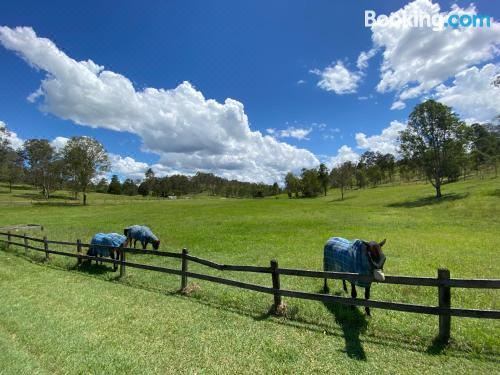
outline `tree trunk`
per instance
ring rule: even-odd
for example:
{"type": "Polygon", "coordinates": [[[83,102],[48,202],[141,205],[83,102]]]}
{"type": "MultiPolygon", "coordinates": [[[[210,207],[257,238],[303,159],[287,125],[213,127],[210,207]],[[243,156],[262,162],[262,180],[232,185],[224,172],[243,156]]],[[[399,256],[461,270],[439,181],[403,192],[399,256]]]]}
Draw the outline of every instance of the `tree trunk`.
{"type": "Polygon", "coordinates": [[[87,204],[87,196],[85,192],[83,194],[83,205],[86,206],[87,204]]]}
{"type": "Polygon", "coordinates": [[[442,197],[441,188],[441,184],[437,183],[435,187],[436,191],[436,198],[440,198],[442,197]]]}
{"type": "Polygon", "coordinates": [[[9,181],[9,193],[12,193],[12,181],[9,181]]]}

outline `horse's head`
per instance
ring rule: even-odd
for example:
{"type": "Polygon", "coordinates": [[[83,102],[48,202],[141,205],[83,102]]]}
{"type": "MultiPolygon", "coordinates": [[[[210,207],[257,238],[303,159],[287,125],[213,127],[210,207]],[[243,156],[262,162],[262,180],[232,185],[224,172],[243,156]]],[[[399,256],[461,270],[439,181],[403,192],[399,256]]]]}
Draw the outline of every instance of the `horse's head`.
{"type": "Polygon", "coordinates": [[[382,271],[386,258],[382,250],[383,245],[387,242],[385,238],[382,242],[378,243],[374,241],[368,241],[370,242],[363,241],[366,246],[368,258],[371,265],[372,266],[375,279],[382,281],[384,280],[384,275],[382,271]]]}
{"type": "Polygon", "coordinates": [[[157,241],[153,241],[152,244],[154,250],[158,250],[158,249],[160,245],[160,240],[155,240],[157,241]]]}

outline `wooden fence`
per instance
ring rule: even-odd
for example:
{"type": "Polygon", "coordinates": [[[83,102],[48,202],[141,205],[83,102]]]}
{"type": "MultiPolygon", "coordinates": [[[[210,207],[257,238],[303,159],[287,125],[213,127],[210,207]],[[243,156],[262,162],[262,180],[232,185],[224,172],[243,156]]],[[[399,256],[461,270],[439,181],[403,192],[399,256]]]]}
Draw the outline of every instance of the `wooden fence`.
{"type": "Polygon", "coordinates": [[[31,250],[45,253],[46,260],[50,259],[51,254],[73,257],[80,263],[84,260],[112,263],[120,266],[120,276],[125,276],[127,267],[177,275],[181,277],[181,291],[188,286],[188,278],[193,278],[263,293],[272,294],[274,298],[274,311],[279,312],[282,306],[282,297],[287,297],[336,303],[346,305],[362,306],[414,313],[435,315],[439,316],[439,339],[445,343],[449,341],[451,328],[451,316],[487,319],[500,319],[500,310],[488,310],[457,308],[451,308],[451,288],[500,289],[500,279],[458,279],[450,278],[450,272],[446,269],[439,269],[436,278],[428,277],[386,276],[384,282],[376,281],[370,276],[361,275],[353,273],[315,271],[289,268],[279,268],[277,260],[271,260],[269,267],[260,266],[234,265],[219,264],[215,262],[190,255],[187,249],[183,249],[181,253],[125,248],[120,249],[118,260],[86,255],[81,251],[90,246],[77,239],[77,243],[36,238],[10,233],[0,232],[0,241],[9,246],[14,245],[24,248],[26,255],[31,250]],[[432,306],[373,300],[368,300],[315,293],[282,289],[280,285],[280,275],[315,278],[340,279],[351,281],[361,280],[385,284],[437,287],[438,291],[437,296],[438,306],[432,306]],[[189,271],[189,262],[194,262],[221,271],[232,271],[271,274],[272,287],[265,286],[193,272],[189,271]],[[126,254],[142,254],[181,259],[181,269],[177,269],[131,262],[126,260],[126,254]],[[49,249],[51,244],[63,245],[73,247],[77,252],[63,252],[49,249]],[[31,245],[30,241],[44,245],[40,247],[31,245]],[[22,242],[12,241],[19,238],[22,242]]]}

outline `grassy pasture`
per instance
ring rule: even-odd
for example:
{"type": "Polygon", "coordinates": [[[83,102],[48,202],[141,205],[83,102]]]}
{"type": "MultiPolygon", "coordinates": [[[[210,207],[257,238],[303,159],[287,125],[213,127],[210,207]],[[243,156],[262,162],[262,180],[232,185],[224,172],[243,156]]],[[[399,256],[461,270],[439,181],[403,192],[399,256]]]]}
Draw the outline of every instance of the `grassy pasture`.
{"type": "MultiPolygon", "coordinates": [[[[452,344],[444,349],[432,344],[437,331],[437,317],[372,309],[372,319],[366,319],[362,311],[317,302],[287,299],[288,318],[276,318],[268,315],[273,297],[190,279],[197,288],[189,297],[178,296],[179,278],[130,268],[126,279],[120,280],[107,266],[76,269],[74,260],[58,257],[45,264],[37,254],[23,255],[23,251],[3,250],[0,256],[0,373],[106,372],[269,373],[338,372],[427,373],[498,373],[500,354],[500,322],[465,318],[452,318],[452,344]]],[[[498,179],[471,180],[444,186],[445,197],[438,202],[431,198],[434,189],[426,184],[399,185],[349,192],[344,201],[338,200],[338,191],[331,191],[328,196],[312,200],[266,199],[259,200],[199,199],[164,201],[91,194],[88,207],[73,205],[62,192],[49,204],[26,204],[33,196],[30,190],[0,191],[0,226],[21,223],[43,223],[48,239],[88,242],[95,232],[121,231],[127,224],[142,223],[150,225],[162,240],[162,249],[175,251],[187,246],[191,253],[222,263],[266,265],[275,257],[283,267],[321,269],[323,243],[331,235],[378,240],[386,238],[386,274],[435,276],[439,266],[449,268],[453,277],[499,278],[500,183],[498,179]]],[[[371,299],[429,304],[437,304],[437,290],[433,288],[374,284],[371,299]]],[[[452,306],[500,309],[499,292],[452,289],[452,306]]],[[[283,288],[319,292],[323,281],[303,278],[282,277],[283,288]]],[[[270,275],[228,274],[223,275],[270,286],[270,275]]],[[[131,257],[142,262],[180,267],[178,261],[148,256],[131,257]]],[[[333,293],[341,293],[341,282],[329,281],[333,293]]],[[[214,274],[222,274],[193,264],[191,270],[214,274]]]]}

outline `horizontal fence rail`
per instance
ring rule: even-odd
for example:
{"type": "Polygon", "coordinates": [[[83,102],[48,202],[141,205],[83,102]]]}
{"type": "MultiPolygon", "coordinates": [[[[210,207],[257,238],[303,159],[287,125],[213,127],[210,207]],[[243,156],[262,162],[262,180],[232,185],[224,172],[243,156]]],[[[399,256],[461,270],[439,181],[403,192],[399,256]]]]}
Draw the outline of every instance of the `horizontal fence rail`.
{"type": "MultiPolygon", "coordinates": [[[[88,248],[92,245],[83,243],[79,240],[75,242],[47,240],[46,236],[42,239],[6,232],[0,232],[0,236],[8,237],[0,240],[8,246],[12,245],[24,248],[26,253],[31,250],[45,253],[47,261],[50,254],[77,258],[79,264],[84,260],[109,263],[120,267],[120,275],[124,276],[127,267],[140,269],[181,276],[181,291],[187,287],[187,279],[192,278],[268,294],[274,295],[274,309],[278,312],[282,304],[282,297],[286,297],[342,304],[342,305],[359,306],[439,316],[439,338],[448,342],[450,335],[450,316],[490,319],[500,319],[500,310],[488,310],[457,308],[451,308],[451,288],[500,289],[500,279],[455,279],[449,278],[449,270],[439,270],[437,278],[427,277],[395,276],[385,276],[385,281],[378,281],[369,276],[352,273],[308,270],[288,268],[279,268],[277,261],[271,261],[270,266],[231,265],[221,264],[191,255],[184,248],[182,253],[162,251],[157,251],[129,248],[118,248],[119,259],[111,259],[83,254],[81,248],[88,248]],[[315,278],[340,279],[353,282],[358,281],[417,286],[437,287],[439,306],[432,306],[373,300],[368,300],[317,293],[289,290],[280,288],[280,275],[315,278]],[[271,274],[273,286],[271,287],[188,271],[188,261],[221,271],[229,271],[271,274]],[[142,264],[126,260],[126,254],[143,254],[181,259],[182,263],[181,269],[177,269],[160,266],[142,264]],[[77,249],[76,253],[55,250],[47,248],[49,244],[54,244],[73,247],[77,249]],[[30,245],[29,241],[43,244],[43,248],[30,245]],[[12,237],[24,241],[12,241],[12,237]]],[[[102,248],[112,247],[98,245],[102,248]]]]}

